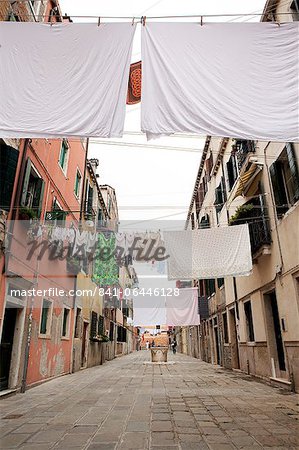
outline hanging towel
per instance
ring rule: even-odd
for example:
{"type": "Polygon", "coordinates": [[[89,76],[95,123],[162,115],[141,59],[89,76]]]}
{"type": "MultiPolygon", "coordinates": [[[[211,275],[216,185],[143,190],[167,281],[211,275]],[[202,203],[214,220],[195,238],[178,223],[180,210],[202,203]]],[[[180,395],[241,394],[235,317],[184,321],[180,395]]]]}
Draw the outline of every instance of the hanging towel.
{"type": "Polygon", "coordinates": [[[129,84],[128,82],[127,104],[129,105],[138,104],[141,100],[141,86],[142,70],[141,61],[140,61],[130,65],[129,84]]]}

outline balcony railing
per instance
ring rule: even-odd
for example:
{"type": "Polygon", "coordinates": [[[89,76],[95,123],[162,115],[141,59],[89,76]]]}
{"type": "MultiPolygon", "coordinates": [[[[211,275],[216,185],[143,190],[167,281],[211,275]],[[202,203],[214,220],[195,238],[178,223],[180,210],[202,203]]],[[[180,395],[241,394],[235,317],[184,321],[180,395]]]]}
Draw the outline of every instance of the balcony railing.
{"type": "Polygon", "coordinates": [[[255,151],[255,145],[254,141],[248,140],[236,140],[235,145],[234,143],[233,149],[236,155],[238,163],[238,166],[239,170],[240,170],[244,163],[249,153],[254,153],[255,151]]]}
{"type": "Polygon", "coordinates": [[[267,211],[264,205],[261,197],[255,201],[251,203],[244,205],[246,208],[243,213],[241,208],[240,211],[239,216],[235,215],[234,220],[230,222],[230,225],[235,225],[247,223],[249,227],[250,240],[252,253],[253,255],[259,251],[263,246],[267,245],[271,245],[272,240],[271,239],[270,223],[267,215],[267,211]],[[251,209],[247,208],[252,205],[251,209]]]}

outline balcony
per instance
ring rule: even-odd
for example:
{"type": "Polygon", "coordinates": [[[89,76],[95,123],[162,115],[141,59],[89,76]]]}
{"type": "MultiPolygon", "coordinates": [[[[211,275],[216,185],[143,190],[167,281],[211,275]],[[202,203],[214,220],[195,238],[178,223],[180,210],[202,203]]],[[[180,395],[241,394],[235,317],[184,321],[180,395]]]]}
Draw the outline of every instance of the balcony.
{"type": "Polygon", "coordinates": [[[230,225],[235,225],[248,223],[249,228],[250,240],[253,259],[256,259],[263,254],[271,254],[270,246],[272,241],[271,238],[270,224],[266,209],[261,196],[258,197],[258,198],[239,207],[235,214],[230,221],[230,225]]]}
{"type": "Polygon", "coordinates": [[[233,151],[235,154],[237,158],[238,166],[239,170],[241,169],[246,159],[248,154],[253,153],[255,153],[255,145],[254,141],[248,140],[236,140],[234,145],[233,146],[233,151]]]}

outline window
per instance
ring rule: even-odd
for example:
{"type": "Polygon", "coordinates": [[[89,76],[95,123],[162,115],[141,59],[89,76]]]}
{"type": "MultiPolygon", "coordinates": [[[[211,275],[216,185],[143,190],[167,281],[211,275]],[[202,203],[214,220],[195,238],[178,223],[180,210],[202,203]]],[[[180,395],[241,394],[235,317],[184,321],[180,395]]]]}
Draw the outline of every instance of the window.
{"type": "Polygon", "coordinates": [[[82,177],[79,171],[77,170],[76,174],[75,185],[74,192],[77,198],[81,197],[80,196],[81,187],[82,177]]]}
{"type": "Polygon", "coordinates": [[[216,289],[215,284],[215,279],[206,279],[205,281],[204,279],[205,287],[205,295],[209,297],[210,296],[215,293],[216,289]]]}
{"type": "Polygon", "coordinates": [[[228,180],[229,191],[231,190],[238,176],[237,164],[235,155],[231,155],[230,159],[229,160],[226,165],[226,168],[228,180]]]}
{"type": "Polygon", "coordinates": [[[218,278],[217,280],[217,284],[218,288],[221,288],[224,284],[224,278],[218,278]]]}
{"type": "Polygon", "coordinates": [[[21,200],[21,206],[26,207],[33,210],[36,216],[39,217],[41,213],[44,190],[45,183],[34,168],[30,160],[31,159],[27,159],[26,167],[23,184],[21,200]]]}
{"type": "Polygon", "coordinates": [[[127,332],[126,328],[122,327],[123,326],[118,326],[117,329],[117,342],[126,342],[127,332]]]}
{"type": "Polygon", "coordinates": [[[199,228],[202,229],[210,228],[210,220],[209,215],[205,214],[207,215],[204,215],[201,219],[199,223],[199,228]]]}
{"type": "Polygon", "coordinates": [[[63,139],[61,145],[59,160],[59,164],[64,173],[66,174],[67,169],[68,157],[69,146],[68,143],[66,139],[63,139]]]}
{"type": "Polygon", "coordinates": [[[222,314],[223,322],[223,335],[224,343],[228,343],[229,342],[228,335],[228,325],[227,318],[227,314],[226,312],[222,314]]]}
{"type": "Polygon", "coordinates": [[[111,320],[110,323],[109,336],[109,340],[112,341],[114,340],[114,324],[111,320]]]}
{"type": "Polygon", "coordinates": [[[299,19],[299,1],[297,0],[293,0],[293,1],[290,6],[290,10],[292,13],[293,21],[298,21],[299,19]]]}
{"type": "Polygon", "coordinates": [[[86,189],[85,212],[88,214],[92,214],[93,212],[93,194],[94,190],[93,189],[90,185],[88,181],[87,181],[86,185],[86,189]]]}
{"type": "Polygon", "coordinates": [[[223,207],[226,200],[225,191],[225,186],[224,177],[222,176],[219,184],[215,191],[215,200],[214,204],[216,209],[217,217],[217,221],[218,219],[218,215],[221,211],[223,207]]]}
{"type": "Polygon", "coordinates": [[[74,337],[77,338],[79,338],[81,334],[81,312],[82,312],[80,308],[77,308],[76,312],[75,327],[74,337]]]}
{"type": "Polygon", "coordinates": [[[44,299],[43,300],[42,309],[41,313],[40,330],[40,334],[47,335],[51,334],[50,333],[51,319],[52,306],[52,302],[48,300],[44,299]]]}
{"type": "Polygon", "coordinates": [[[97,334],[97,331],[98,317],[97,313],[92,311],[91,314],[91,319],[90,334],[90,338],[92,339],[96,338],[97,334]]]}
{"type": "Polygon", "coordinates": [[[62,333],[62,337],[69,337],[69,331],[70,313],[70,309],[68,308],[64,308],[63,312],[63,316],[62,333]]]}
{"type": "Polygon", "coordinates": [[[104,325],[104,317],[100,315],[99,314],[98,325],[98,335],[103,335],[105,334],[104,325]]]}
{"type": "Polygon", "coordinates": [[[5,145],[4,141],[0,140],[0,177],[1,181],[0,188],[0,201],[1,209],[8,211],[10,210],[11,200],[15,178],[16,169],[19,155],[19,151],[12,147],[5,145]]]}
{"type": "Polygon", "coordinates": [[[251,305],[251,301],[248,301],[244,303],[244,309],[246,322],[247,340],[247,341],[252,342],[254,342],[255,339],[254,334],[253,321],[251,305]]]}
{"type": "Polygon", "coordinates": [[[292,205],[293,206],[295,202],[299,200],[299,181],[298,168],[293,144],[288,143],[278,158],[270,167],[270,174],[274,195],[276,206],[277,215],[280,219],[292,205]]]}

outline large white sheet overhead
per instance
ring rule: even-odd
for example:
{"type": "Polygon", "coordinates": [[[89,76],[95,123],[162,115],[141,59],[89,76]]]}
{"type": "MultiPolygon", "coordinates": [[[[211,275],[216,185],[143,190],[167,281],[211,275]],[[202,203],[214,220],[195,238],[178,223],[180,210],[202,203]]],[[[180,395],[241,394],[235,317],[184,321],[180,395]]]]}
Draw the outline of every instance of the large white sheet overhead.
{"type": "Polygon", "coordinates": [[[170,256],[167,260],[168,280],[181,279],[204,279],[219,278],[229,276],[235,276],[250,275],[252,268],[252,261],[250,241],[248,225],[240,225],[188,231],[174,231],[164,232],[164,239],[166,251],[170,256]]]}
{"type": "Polygon", "coordinates": [[[299,22],[278,24],[274,23],[203,23],[202,27],[199,23],[147,23],[142,28],[142,62],[143,66],[142,95],[142,131],[147,133],[148,138],[179,132],[186,132],[216,136],[278,141],[295,141],[299,140],[298,81],[298,48],[299,22]]]}
{"type": "Polygon", "coordinates": [[[131,23],[120,23],[86,24],[70,23],[54,24],[11,22],[0,22],[1,61],[0,66],[0,136],[5,138],[16,137],[59,137],[64,136],[95,137],[121,137],[123,132],[128,81],[132,44],[135,28],[131,23]]]}

